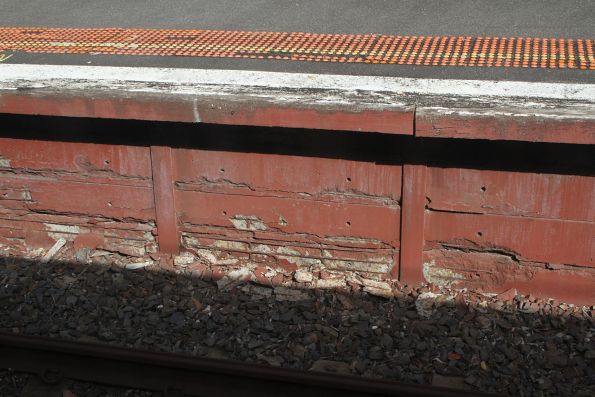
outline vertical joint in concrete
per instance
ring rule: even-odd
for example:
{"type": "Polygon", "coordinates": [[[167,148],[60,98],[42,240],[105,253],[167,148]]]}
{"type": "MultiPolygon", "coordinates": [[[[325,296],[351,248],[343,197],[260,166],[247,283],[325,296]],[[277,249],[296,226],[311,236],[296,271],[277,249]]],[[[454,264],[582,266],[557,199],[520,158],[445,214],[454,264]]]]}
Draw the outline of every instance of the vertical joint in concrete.
{"type": "Polygon", "coordinates": [[[425,165],[404,164],[403,169],[402,200],[401,217],[401,231],[400,264],[398,268],[393,269],[392,276],[407,284],[418,284],[424,281],[423,272],[423,259],[425,216],[426,191],[427,169],[425,165]]]}
{"type": "Polygon", "coordinates": [[[160,252],[170,254],[178,254],[180,246],[180,241],[176,213],[174,190],[174,181],[172,151],[171,147],[157,146],[151,146],[151,162],[153,181],[153,185],[159,248],[160,252]]]}

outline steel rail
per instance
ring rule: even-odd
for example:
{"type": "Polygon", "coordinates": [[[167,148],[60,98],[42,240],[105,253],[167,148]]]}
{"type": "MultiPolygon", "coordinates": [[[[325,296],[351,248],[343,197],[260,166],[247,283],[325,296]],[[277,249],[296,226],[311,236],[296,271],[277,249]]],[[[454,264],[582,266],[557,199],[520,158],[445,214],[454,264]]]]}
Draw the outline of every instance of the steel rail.
{"type": "Polygon", "coordinates": [[[0,333],[0,367],[39,375],[47,383],[58,382],[62,379],[72,379],[125,387],[161,391],[168,395],[174,392],[194,396],[294,396],[323,397],[376,396],[487,396],[491,394],[436,387],[405,384],[383,380],[280,368],[213,359],[199,358],[181,355],[136,350],[101,344],[76,342],[37,337],[0,333]]]}

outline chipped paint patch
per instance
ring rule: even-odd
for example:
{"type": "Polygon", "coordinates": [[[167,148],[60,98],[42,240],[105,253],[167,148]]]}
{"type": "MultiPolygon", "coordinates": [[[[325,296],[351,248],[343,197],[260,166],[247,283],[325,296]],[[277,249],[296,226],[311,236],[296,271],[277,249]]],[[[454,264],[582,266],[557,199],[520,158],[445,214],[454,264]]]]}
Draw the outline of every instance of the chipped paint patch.
{"type": "Polygon", "coordinates": [[[152,261],[145,261],[141,262],[136,262],[130,263],[125,265],[125,269],[130,270],[135,270],[144,268],[149,267],[154,265],[154,262],[152,261]]]}
{"type": "Polygon", "coordinates": [[[311,283],[313,280],[313,274],[308,270],[303,269],[299,269],[295,272],[294,277],[295,281],[301,283],[311,283]]]}
{"type": "Polygon", "coordinates": [[[271,253],[272,251],[272,250],[268,245],[262,244],[255,244],[252,249],[254,253],[267,254],[271,253]]]}
{"type": "Polygon", "coordinates": [[[437,267],[435,261],[423,263],[423,275],[426,281],[443,287],[450,287],[459,281],[464,280],[464,276],[449,269],[437,267]]]}
{"type": "Polygon", "coordinates": [[[81,233],[80,232],[80,227],[75,225],[65,225],[48,223],[44,223],[44,225],[47,229],[48,231],[56,233],[77,234],[81,233]]]}
{"type": "Polygon", "coordinates": [[[320,259],[312,258],[307,258],[300,256],[288,256],[280,255],[276,258],[285,260],[292,264],[294,264],[300,266],[308,266],[319,267],[323,265],[322,261],[320,259]]]}
{"type": "Polygon", "coordinates": [[[230,218],[230,220],[234,227],[239,230],[260,231],[264,231],[268,229],[267,225],[265,224],[263,220],[256,216],[252,215],[235,215],[234,217],[230,218]]]}
{"type": "Polygon", "coordinates": [[[10,160],[2,156],[0,156],[0,168],[11,168],[11,164],[10,160]]]}
{"type": "Polygon", "coordinates": [[[342,270],[359,271],[379,273],[387,273],[390,269],[390,264],[384,263],[378,263],[358,261],[340,260],[334,260],[326,259],[322,262],[328,269],[337,270],[342,270]]]}
{"type": "Polygon", "coordinates": [[[188,252],[182,252],[181,254],[174,257],[174,264],[177,266],[185,266],[190,264],[196,261],[196,257],[192,254],[188,252]]]}
{"type": "Polygon", "coordinates": [[[328,237],[327,240],[331,242],[337,243],[360,244],[364,245],[369,244],[381,245],[383,242],[379,240],[375,239],[362,238],[349,236],[338,236],[334,237],[328,237]]]}
{"type": "Polygon", "coordinates": [[[388,299],[393,298],[394,296],[392,289],[379,288],[371,287],[365,287],[364,286],[363,291],[369,294],[382,297],[388,299]]]}
{"type": "Polygon", "coordinates": [[[215,265],[235,265],[240,261],[236,258],[222,259],[217,258],[214,253],[210,250],[206,249],[199,249],[195,251],[198,256],[205,260],[209,263],[215,265]]]}
{"type": "Polygon", "coordinates": [[[304,255],[296,250],[285,246],[279,246],[276,250],[277,256],[278,260],[279,259],[285,260],[292,264],[300,266],[306,266],[319,267],[323,265],[323,263],[320,259],[304,257],[304,255]]]}
{"type": "Polygon", "coordinates": [[[284,246],[279,246],[276,251],[278,254],[294,256],[298,256],[301,254],[298,251],[288,247],[284,246]]]}
{"type": "Polygon", "coordinates": [[[316,288],[327,289],[332,289],[346,287],[346,280],[343,278],[335,278],[337,279],[331,278],[333,279],[318,279],[316,283],[316,288]]]}
{"type": "Polygon", "coordinates": [[[248,251],[249,249],[249,245],[245,243],[237,241],[220,240],[216,240],[213,244],[214,247],[235,251],[248,251]]]}
{"type": "Polygon", "coordinates": [[[21,198],[26,201],[32,201],[32,197],[30,191],[26,190],[24,190],[21,194],[21,198]]]}
{"type": "Polygon", "coordinates": [[[371,280],[372,279],[362,278],[360,277],[361,282],[364,286],[373,288],[378,289],[380,289],[391,290],[391,286],[388,282],[371,280]]]}

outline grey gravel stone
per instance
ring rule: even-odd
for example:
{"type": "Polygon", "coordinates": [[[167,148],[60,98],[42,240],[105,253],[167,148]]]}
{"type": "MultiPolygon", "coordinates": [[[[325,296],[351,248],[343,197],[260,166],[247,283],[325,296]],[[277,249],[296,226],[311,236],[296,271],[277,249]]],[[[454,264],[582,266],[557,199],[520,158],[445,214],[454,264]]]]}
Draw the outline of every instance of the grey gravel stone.
{"type": "MultiPolygon", "coordinates": [[[[72,340],[101,342],[142,349],[173,352],[292,368],[350,374],[429,384],[442,380],[479,390],[515,395],[572,396],[595,395],[595,324],[592,307],[575,307],[518,295],[506,300],[467,291],[402,288],[393,300],[367,295],[348,295],[327,291],[256,285],[236,278],[222,289],[213,281],[198,279],[191,273],[163,271],[157,267],[128,271],[106,264],[66,264],[54,261],[44,265],[0,258],[0,313],[0,331],[47,336],[72,340]],[[416,303],[423,296],[423,316],[419,315],[416,303]]],[[[0,396],[10,387],[11,375],[0,376],[0,396]]]]}

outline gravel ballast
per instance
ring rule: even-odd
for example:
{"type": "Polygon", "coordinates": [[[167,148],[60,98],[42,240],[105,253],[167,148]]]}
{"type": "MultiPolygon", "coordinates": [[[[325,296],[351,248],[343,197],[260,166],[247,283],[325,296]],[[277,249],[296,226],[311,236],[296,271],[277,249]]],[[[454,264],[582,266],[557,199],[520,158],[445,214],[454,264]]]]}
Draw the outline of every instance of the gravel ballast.
{"type": "MultiPolygon", "coordinates": [[[[595,307],[578,306],[516,294],[514,289],[498,296],[426,286],[416,289],[402,286],[391,300],[366,294],[350,295],[328,290],[296,289],[258,285],[248,282],[223,283],[197,278],[183,271],[166,271],[156,266],[133,268],[111,264],[72,264],[61,262],[42,263],[12,258],[0,258],[0,331],[73,340],[98,342],[149,350],[171,352],[292,368],[350,374],[423,384],[430,384],[525,396],[595,396],[595,307]]],[[[0,391],[21,387],[13,374],[3,371],[0,380],[0,391]]]]}

